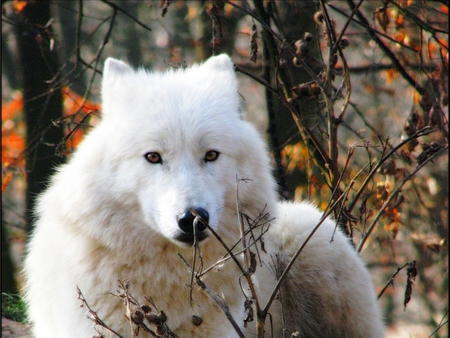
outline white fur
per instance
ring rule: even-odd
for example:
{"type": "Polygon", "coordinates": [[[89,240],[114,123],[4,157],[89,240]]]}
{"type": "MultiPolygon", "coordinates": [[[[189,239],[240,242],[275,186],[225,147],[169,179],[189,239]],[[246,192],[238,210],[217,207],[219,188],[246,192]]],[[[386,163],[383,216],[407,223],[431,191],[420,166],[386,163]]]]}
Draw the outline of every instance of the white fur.
{"type": "MultiPolygon", "coordinates": [[[[239,240],[240,232],[236,209],[237,179],[249,178],[239,183],[238,194],[241,211],[254,219],[263,211],[276,218],[264,238],[269,253],[261,255],[265,267],[258,267],[256,277],[261,300],[267,297],[277,279],[268,267],[277,254],[281,265],[285,264],[319,220],[322,214],[309,204],[277,204],[275,184],[271,175],[270,162],[263,140],[254,128],[240,117],[237,84],[231,60],[225,55],[218,55],[199,65],[163,73],[151,73],[144,70],[135,71],[122,62],[112,59],[106,60],[102,85],[103,105],[103,118],[82,143],[68,164],[62,166],[38,201],[36,228],[29,244],[25,267],[27,300],[35,337],[92,337],[95,333],[92,322],[86,319],[87,310],[77,298],[76,285],[80,288],[88,303],[109,326],[123,335],[130,335],[130,326],[124,318],[125,307],[109,293],[117,289],[117,279],[130,279],[130,292],[143,304],[145,296],[152,296],[158,308],[168,314],[168,326],[180,337],[235,337],[236,333],[216,303],[197,287],[193,293],[194,304],[190,300],[190,273],[178,254],[192,262],[192,248],[173,239],[179,231],[176,219],[178,213],[191,207],[201,207],[209,212],[211,226],[230,247],[239,240]],[[149,152],[159,152],[163,161],[159,164],[150,164],[143,156],[149,152]],[[208,150],[220,151],[219,159],[207,163],[203,158],[208,150]],[[190,318],[194,314],[202,317],[204,323],[194,327],[190,318]]],[[[325,323],[321,337],[383,337],[383,326],[369,274],[343,234],[338,231],[330,244],[334,223],[328,219],[309,242],[289,275],[281,296],[288,330],[298,330],[307,336],[314,333],[318,323],[325,323]],[[293,304],[283,301],[288,291],[293,304]],[[324,318],[312,318],[308,312],[319,315],[324,318]],[[308,321],[314,322],[313,328],[308,327],[308,321]]],[[[244,298],[239,283],[240,272],[233,261],[229,260],[219,268],[208,271],[203,280],[208,287],[223,298],[240,326],[244,317],[244,298]]],[[[200,244],[205,268],[222,258],[226,251],[212,235],[200,244]]],[[[272,311],[275,321],[275,337],[281,337],[280,301],[276,300],[272,311]]],[[[254,328],[249,328],[246,334],[254,337],[254,328]]],[[[139,337],[148,337],[141,331],[139,337]]]]}

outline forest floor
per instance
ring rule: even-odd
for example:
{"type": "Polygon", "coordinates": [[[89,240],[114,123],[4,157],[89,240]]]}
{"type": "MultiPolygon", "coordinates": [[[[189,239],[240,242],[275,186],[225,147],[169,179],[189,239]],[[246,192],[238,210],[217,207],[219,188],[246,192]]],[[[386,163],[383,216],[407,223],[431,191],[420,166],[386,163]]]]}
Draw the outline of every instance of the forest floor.
{"type": "Polygon", "coordinates": [[[28,325],[16,322],[12,320],[2,317],[2,324],[1,337],[4,338],[30,338],[32,337],[28,325]]]}

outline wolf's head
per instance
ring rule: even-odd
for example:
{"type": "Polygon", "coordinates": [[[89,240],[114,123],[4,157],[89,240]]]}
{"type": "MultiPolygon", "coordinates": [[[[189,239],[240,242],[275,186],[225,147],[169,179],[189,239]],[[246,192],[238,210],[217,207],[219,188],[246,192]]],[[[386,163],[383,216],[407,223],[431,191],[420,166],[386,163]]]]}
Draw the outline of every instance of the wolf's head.
{"type": "Polygon", "coordinates": [[[207,222],[211,228],[222,234],[238,228],[237,211],[237,198],[242,212],[254,218],[262,211],[271,212],[275,199],[275,189],[268,158],[263,140],[256,130],[240,117],[238,88],[232,62],[227,55],[211,57],[207,62],[182,69],[174,69],[161,73],[134,70],[120,60],[108,59],[105,64],[102,86],[102,100],[103,116],[101,121],[87,137],[72,160],[91,177],[85,184],[92,184],[88,207],[104,213],[105,224],[120,220],[122,227],[150,229],[174,242],[192,244],[195,237],[201,241],[209,236],[210,232],[197,216],[207,222]],[[243,178],[249,181],[236,184],[243,178]]]}

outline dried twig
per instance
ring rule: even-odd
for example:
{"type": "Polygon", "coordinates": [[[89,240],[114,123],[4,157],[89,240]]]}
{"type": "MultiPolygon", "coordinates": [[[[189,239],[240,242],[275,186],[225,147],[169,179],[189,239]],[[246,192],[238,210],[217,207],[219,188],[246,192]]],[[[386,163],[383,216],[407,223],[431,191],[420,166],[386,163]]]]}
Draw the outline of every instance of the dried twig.
{"type": "MultiPolygon", "coordinates": [[[[406,71],[401,63],[391,50],[390,48],[386,46],[383,42],[378,36],[377,32],[369,25],[368,21],[365,17],[361,12],[362,11],[357,10],[356,15],[359,19],[364,25],[363,26],[375,42],[385,54],[392,62],[393,64],[405,80],[422,95],[426,94],[426,90],[413,79],[406,71]]],[[[352,0],[347,0],[347,3],[352,11],[356,7],[352,0]]]]}
{"type": "Polygon", "coordinates": [[[86,306],[89,312],[90,316],[88,316],[88,320],[89,319],[96,325],[98,325],[104,328],[110,332],[117,337],[124,338],[126,337],[124,337],[112,329],[107,325],[100,319],[95,311],[91,309],[91,308],[88,304],[84,296],[78,286],[77,287],[78,299],[80,299],[82,303],[82,306],[86,306]]]}
{"type": "Polygon", "coordinates": [[[110,1],[106,0],[100,0],[103,2],[114,9],[115,13],[117,11],[119,11],[126,15],[127,16],[139,25],[149,31],[152,31],[152,29],[145,24],[143,23],[139,20],[133,15],[129,13],[125,10],[116,4],[110,1]]]}
{"type": "Polygon", "coordinates": [[[443,153],[448,150],[448,145],[443,147],[440,151],[434,154],[425,160],[414,169],[411,173],[406,175],[400,183],[393,191],[382,206],[372,221],[367,230],[363,236],[358,246],[357,251],[360,252],[373,230],[379,219],[384,212],[386,208],[393,199],[401,190],[404,185],[413,178],[416,173],[424,166],[431,161],[443,153]]]}
{"type": "Polygon", "coordinates": [[[438,325],[428,337],[429,338],[430,338],[435,334],[436,334],[438,330],[439,330],[444,326],[448,324],[448,319],[446,320],[444,319],[448,316],[449,310],[447,309],[441,320],[438,325]]]}
{"type": "Polygon", "coordinates": [[[181,254],[178,254],[187,267],[194,277],[196,282],[198,286],[208,294],[218,305],[224,313],[232,325],[239,337],[244,338],[245,337],[241,330],[239,326],[236,322],[231,314],[227,305],[225,301],[221,298],[205,284],[197,274],[194,269],[184,258],[181,254]]]}

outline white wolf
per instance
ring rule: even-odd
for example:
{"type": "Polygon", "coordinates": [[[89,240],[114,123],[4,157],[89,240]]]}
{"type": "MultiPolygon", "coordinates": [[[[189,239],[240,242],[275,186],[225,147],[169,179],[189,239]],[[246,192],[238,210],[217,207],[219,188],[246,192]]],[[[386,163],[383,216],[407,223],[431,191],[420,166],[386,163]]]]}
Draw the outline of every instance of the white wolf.
{"type": "MultiPolygon", "coordinates": [[[[255,325],[250,322],[244,330],[243,320],[246,316],[244,302],[249,294],[236,263],[229,259],[207,272],[191,287],[191,273],[185,263],[193,264],[193,243],[198,241],[202,259],[197,257],[195,270],[207,269],[227,253],[224,247],[212,233],[216,231],[229,248],[240,241],[240,234],[237,207],[251,219],[267,214],[261,222],[272,223],[264,237],[266,254],[261,250],[251,249],[260,255],[254,277],[259,302],[263,307],[280,273],[273,273],[275,258],[282,268],[319,222],[322,213],[307,203],[277,203],[276,187],[271,174],[270,161],[263,139],[251,125],[241,119],[237,83],[232,62],[227,55],[218,55],[201,64],[162,73],[134,70],[121,61],[108,59],[105,64],[102,87],[103,115],[101,122],[89,134],[66,165],[61,167],[38,202],[36,228],[29,244],[25,267],[26,293],[34,334],[41,338],[91,337],[96,334],[93,323],[87,319],[88,311],[77,298],[76,285],[81,290],[88,304],[109,327],[124,336],[131,336],[130,322],[125,318],[125,308],[118,298],[109,294],[117,289],[117,279],[129,279],[129,291],[141,304],[147,304],[143,296],[151,296],[158,310],[167,314],[166,326],[179,337],[237,337],[237,332],[222,310],[202,286],[229,308],[230,314],[249,338],[256,335],[255,325]],[[198,220],[197,216],[208,222],[210,228],[198,220]]],[[[384,337],[384,329],[370,276],[360,259],[343,234],[338,231],[330,242],[336,224],[328,219],[319,228],[298,258],[271,309],[273,333],[268,319],[265,328],[267,337],[282,337],[298,331],[301,337],[384,337]]],[[[150,337],[151,333],[141,330],[138,337],[150,337]]],[[[237,252],[243,248],[240,242],[233,250],[237,252]]]]}

